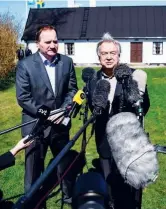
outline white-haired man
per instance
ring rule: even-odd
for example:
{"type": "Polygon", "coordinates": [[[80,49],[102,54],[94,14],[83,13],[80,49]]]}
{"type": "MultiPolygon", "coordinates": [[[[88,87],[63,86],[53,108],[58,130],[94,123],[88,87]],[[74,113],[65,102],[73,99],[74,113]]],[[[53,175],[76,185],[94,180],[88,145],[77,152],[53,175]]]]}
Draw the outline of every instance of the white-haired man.
{"type": "MultiPolygon", "coordinates": [[[[105,33],[102,38],[97,45],[97,54],[101,65],[101,69],[97,73],[89,84],[89,90],[90,88],[89,97],[89,103],[90,109],[93,109],[92,101],[92,97],[97,81],[101,79],[106,79],[110,84],[111,90],[108,96],[109,104],[107,109],[103,113],[103,114],[96,119],[95,130],[95,135],[97,150],[99,155],[100,161],[100,165],[104,176],[109,186],[110,198],[110,202],[114,204],[113,208],[118,209],[135,209],[141,208],[141,193],[132,188],[127,184],[125,183],[120,174],[113,159],[107,139],[105,131],[106,131],[106,125],[110,117],[120,112],[131,112],[135,113],[135,110],[130,103],[124,103],[123,108],[121,106],[121,100],[122,84],[118,81],[114,75],[114,71],[118,66],[120,62],[120,58],[121,48],[120,44],[117,40],[113,39],[109,33],[105,33]],[[135,200],[136,193],[140,195],[140,197],[135,200]]],[[[147,89],[147,87],[143,96],[143,106],[144,114],[146,114],[149,108],[150,104],[147,89]]],[[[131,69],[132,74],[136,69],[131,69]]]]}

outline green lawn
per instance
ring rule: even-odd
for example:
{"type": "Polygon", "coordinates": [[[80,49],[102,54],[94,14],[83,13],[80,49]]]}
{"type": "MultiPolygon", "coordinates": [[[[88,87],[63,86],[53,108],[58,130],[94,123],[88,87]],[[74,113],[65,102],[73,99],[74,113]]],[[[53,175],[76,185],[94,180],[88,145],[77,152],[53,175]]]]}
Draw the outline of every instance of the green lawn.
{"type": "MultiPolygon", "coordinates": [[[[147,115],[145,119],[145,127],[146,131],[150,133],[150,137],[152,142],[156,144],[166,145],[166,110],[165,112],[166,104],[166,68],[154,68],[152,69],[145,69],[148,75],[148,87],[151,104],[150,110],[147,115]]],[[[19,198],[14,196],[18,196],[23,193],[24,160],[24,152],[22,152],[17,155],[16,165],[3,171],[1,171],[0,176],[0,186],[4,193],[4,197],[15,201],[19,198]]],[[[143,201],[142,209],[166,209],[166,155],[160,154],[158,156],[160,168],[159,176],[156,182],[144,190],[143,201]]],[[[20,112],[21,110],[17,104],[15,96],[15,85],[4,91],[0,91],[0,130],[3,130],[16,125],[16,124],[20,124],[21,116],[20,112]]],[[[0,154],[1,154],[9,150],[21,137],[20,129],[10,133],[0,136],[0,154]]],[[[88,167],[90,167],[92,159],[97,156],[93,137],[89,142],[87,149],[87,155],[88,167]]],[[[82,119],[81,121],[77,115],[77,118],[72,120],[71,139],[82,125],[82,119]]],[[[53,197],[48,200],[48,208],[50,209],[61,208],[55,202],[59,197],[53,197]]],[[[76,69],[77,74],[78,84],[81,89],[84,85],[81,79],[81,72],[80,68],[76,69]]],[[[76,143],[75,148],[79,151],[82,135],[76,143]]],[[[52,157],[50,151],[48,151],[46,162],[52,157]]],[[[65,209],[70,207],[64,206],[65,209]]],[[[85,167],[85,172],[87,169],[85,167]]]]}

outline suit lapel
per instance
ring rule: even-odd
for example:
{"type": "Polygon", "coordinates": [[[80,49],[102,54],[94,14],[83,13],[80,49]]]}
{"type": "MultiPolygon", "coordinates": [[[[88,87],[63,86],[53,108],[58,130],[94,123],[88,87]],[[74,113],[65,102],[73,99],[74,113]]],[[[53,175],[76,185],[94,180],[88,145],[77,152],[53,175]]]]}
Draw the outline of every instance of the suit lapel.
{"type": "Polygon", "coordinates": [[[55,96],[57,96],[60,89],[61,82],[64,82],[62,81],[63,69],[63,63],[61,59],[60,60],[60,56],[61,55],[57,54],[58,57],[56,58],[58,59],[57,62],[55,69],[55,96]]]}
{"type": "Polygon", "coordinates": [[[36,56],[34,58],[36,70],[37,69],[39,70],[39,74],[42,79],[44,83],[53,95],[54,95],[54,94],[49,78],[44,65],[42,60],[38,52],[34,55],[36,56]]]}

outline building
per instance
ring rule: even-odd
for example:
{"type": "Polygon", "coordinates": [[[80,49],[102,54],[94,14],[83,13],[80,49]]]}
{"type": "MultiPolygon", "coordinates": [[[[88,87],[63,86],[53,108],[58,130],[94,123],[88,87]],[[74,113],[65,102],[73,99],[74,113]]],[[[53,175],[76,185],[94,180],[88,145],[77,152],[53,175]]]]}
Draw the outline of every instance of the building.
{"type": "Polygon", "coordinates": [[[120,42],[122,47],[121,62],[126,63],[166,64],[166,6],[127,6],[125,7],[91,7],[69,8],[30,9],[29,15],[27,21],[23,35],[22,40],[29,43],[29,46],[34,53],[37,49],[34,41],[35,39],[35,33],[38,26],[42,24],[52,24],[58,29],[59,48],[59,52],[72,57],[75,64],[82,64],[86,65],[91,64],[98,64],[98,58],[96,54],[96,46],[99,39],[100,39],[104,32],[110,32],[112,36],[120,42]]]}

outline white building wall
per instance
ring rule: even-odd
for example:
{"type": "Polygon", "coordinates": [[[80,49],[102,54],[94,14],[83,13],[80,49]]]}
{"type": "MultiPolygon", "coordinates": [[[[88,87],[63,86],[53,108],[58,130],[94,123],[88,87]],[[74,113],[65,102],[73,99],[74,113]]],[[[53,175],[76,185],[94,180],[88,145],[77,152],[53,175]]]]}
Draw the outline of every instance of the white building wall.
{"type": "Polygon", "coordinates": [[[96,51],[97,41],[77,41],[70,40],[63,42],[59,42],[59,53],[65,54],[65,43],[74,43],[74,55],[67,55],[72,58],[74,63],[79,64],[88,64],[99,63],[97,53],[96,55],[96,51]]]}
{"type": "Polygon", "coordinates": [[[163,54],[161,55],[153,55],[153,42],[159,42],[161,41],[162,43],[162,40],[152,40],[154,41],[148,40],[150,41],[146,40],[143,43],[143,63],[147,63],[148,64],[153,63],[155,64],[166,63],[166,41],[163,41],[163,54]]]}
{"type": "Polygon", "coordinates": [[[121,47],[121,51],[120,62],[123,63],[130,63],[130,42],[128,40],[124,40],[124,42],[122,39],[120,42],[119,40],[121,47]]]}
{"type": "Polygon", "coordinates": [[[28,46],[30,50],[31,48],[32,53],[34,53],[38,50],[35,42],[28,42],[28,46]]]}
{"type": "MultiPolygon", "coordinates": [[[[65,54],[65,43],[74,43],[75,51],[74,55],[70,55],[70,56],[76,64],[95,64],[99,63],[98,57],[96,53],[96,49],[97,43],[99,41],[90,41],[92,40],[87,41],[75,40],[77,41],[71,40],[67,40],[69,41],[59,41],[59,48],[58,52],[64,54],[65,54]]],[[[154,63],[166,63],[166,41],[163,42],[163,54],[161,55],[153,55],[153,42],[156,42],[160,40],[155,39],[157,40],[139,40],[139,42],[143,42],[142,57],[142,63],[149,63],[147,64],[154,63]]],[[[122,53],[121,51],[120,61],[123,63],[130,63],[130,42],[134,42],[134,40],[128,40],[130,39],[126,40],[120,40],[121,48],[122,53]]],[[[37,50],[36,44],[33,42],[29,42],[29,47],[32,51],[34,54],[37,50]]]]}
{"type": "MultiPolygon", "coordinates": [[[[75,50],[75,54],[71,56],[69,56],[73,59],[74,63],[79,64],[94,64],[99,63],[98,57],[96,51],[96,49],[98,41],[94,41],[88,40],[90,41],[75,41],[75,50]]],[[[128,41],[122,41],[120,42],[122,51],[120,58],[121,62],[125,63],[129,63],[130,61],[130,42],[128,41]]],[[[70,40],[69,40],[64,43],[65,42],[59,42],[59,53],[65,54],[65,43],[70,43],[74,42],[74,41],[70,40]]]]}

